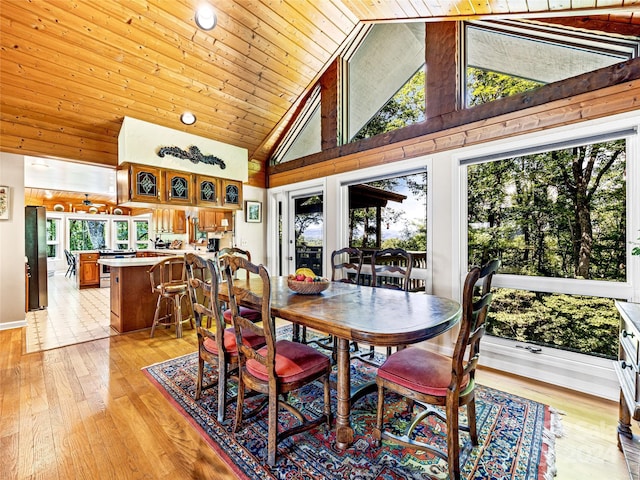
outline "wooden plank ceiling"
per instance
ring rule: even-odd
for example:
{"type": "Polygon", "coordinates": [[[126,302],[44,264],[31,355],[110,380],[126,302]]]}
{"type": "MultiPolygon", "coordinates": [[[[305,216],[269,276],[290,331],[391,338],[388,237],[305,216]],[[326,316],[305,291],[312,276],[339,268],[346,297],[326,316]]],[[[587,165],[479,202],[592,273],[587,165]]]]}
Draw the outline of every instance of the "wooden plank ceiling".
{"type": "Polygon", "coordinates": [[[620,25],[623,30],[640,26],[640,0],[549,0],[541,1],[503,0],[484,2],[465,0],[277,0],[210,1],[217,11],[217,27],[208,33],[195,27],[193,10],[202,0],[3,0],[0,9],[0,151],[11,153],[60,158],[111,166],[117,165],[117,137],[124,115],[246,148],[250,159],[250,184],[264,187],[267,156],[302,97],[311,88],[359,22],[422,19],[429,21],[499,16],[511,18],[574,15],[620,25]],[[178,119],[183,111],[195,112],[197,123],[184,127],[178,119]]]}

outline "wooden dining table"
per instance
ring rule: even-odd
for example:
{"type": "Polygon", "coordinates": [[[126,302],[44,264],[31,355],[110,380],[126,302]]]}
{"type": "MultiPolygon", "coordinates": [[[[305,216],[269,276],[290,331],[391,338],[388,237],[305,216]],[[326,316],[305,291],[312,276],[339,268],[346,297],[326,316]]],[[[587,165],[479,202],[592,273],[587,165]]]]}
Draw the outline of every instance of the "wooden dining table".
{"type": "MultiPolygon", "coordinates": [[[[459,322],[462,310],[459,302],[439,296],[336,282],[332,282],[327,290],[315,295],[300,295],[287,288],[287,277],[271,277],[271,310],[272,316],[286,320],[298,325],[337,336],[337,378],[336,447],[344,449],[353,443],[354,432],[350,422],[351,401],[361,396],[362,392],[352,393],[350,377],[350,341],[385,347],[412,344],[433,338],[452,328],[459,322]]],[[[249,288],[259,294],[261,289],[260,280],[251,278],[249,288]]],[[[226,286],[220,286],[220,297],[221,301],[228,301],[228,292],[226,286]]],[[[246,285],[246,279],[239,279],[235,281],[246,285]]],[[[247,307],[257,307],[246,302],[247,307]]]]}

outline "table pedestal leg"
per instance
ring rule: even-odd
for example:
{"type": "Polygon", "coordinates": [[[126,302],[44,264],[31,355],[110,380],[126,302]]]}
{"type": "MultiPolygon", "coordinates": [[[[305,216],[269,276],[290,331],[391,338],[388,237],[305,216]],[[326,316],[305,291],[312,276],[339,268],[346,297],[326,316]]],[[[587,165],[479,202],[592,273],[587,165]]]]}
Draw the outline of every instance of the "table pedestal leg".
{"type": "Polygon", "coordinates": [[[337,403],[336,426],[336,446],[341,449],[347,449],[353,442],[354,432],[350,424],[350,405],[351,401],[350,382],[350,363],[349,340],[338,338],[337,347],[337,403]]]}

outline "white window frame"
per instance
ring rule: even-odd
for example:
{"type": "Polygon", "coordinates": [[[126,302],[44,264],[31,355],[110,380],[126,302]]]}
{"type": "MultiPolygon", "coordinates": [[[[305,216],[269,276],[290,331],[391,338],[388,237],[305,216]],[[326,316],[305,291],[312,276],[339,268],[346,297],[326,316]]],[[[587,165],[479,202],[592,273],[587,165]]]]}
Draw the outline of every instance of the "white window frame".
{"type": "MultiPolygon", "coordinates": [[[[459,273],[458,296],[460,296],[467,268],[467,163],[475,158],[488,156],[525,148],[555,144],[576,139],[635,128],[636,134],[626,138],[627,144],[627,240],[632,241],[637,238],[640,227],[640,209],[634,210],[634,206],[640,205],[640,115],[636,112],[608,119],[583,123],[579,129],[570,126],[557,129],[553,131],[512,138],[507,142],[496,142],[490,145],[459,152],[453,155],[454,178],[458,179],[453,188],[453,210],[459,218],[453,224],[453,237],[459,244],[453,252],[453,266],[459,273]]],[[[501,370],[615,400],[620,392],[611,360],[550,348],[543,348],[541,353],[533,354],[514,345],[523,343],[495,337],[487,336],[483,340],[483,353],[481,364],[501,370]]],[[[631,246],[627,250],[627,281],[623,282],[500,275],[494,277],[493,287],[512,288],[546,292],[553,292],[625,299],[636,302],[640,301],[640,264],[631,255],[631,246]]]]}
{"type": "Polygon", "coordinates": [[[126,247],[123,249],[128,249],[133,248],[131,245],[131,235],[133,224],[131,219],[122,218],[112,218],[111,221],[111,242],[114,250],[119,250],[118,245],[123,245],[126,247]],[[127,223],[128,229],[127,241],[118,240],[117,235],[117,223],[119,222],[127,223]]]}
{"type": "Polygon", "coordinates": [[[141,243],[145,241],[138,242],[137,237],[137,223],[147,223],[148,240],[147,240],[145,248],[141,248],[144,250],[149,249],[149,241],[151,238],[151,218],[141,218],[137,217],[130,219],[129,236],[129,248],[133,249],[138,250],[138,243],[141,243]]]}
{"type": "Polygon", "coordinates": [[[48,257],[49,261],[59,260],[63,258],[62,253],[63,249],[61,241],[61,229],[64,229],[62,219],[60,216],[48,215],[46,217],[46,221],[53,220],[56,224],[56,238],[53,240],[48,240],[48,234],[47,237],[47,246],[52,245],[56,245],[56,255],[53,257],[48,257]]]}

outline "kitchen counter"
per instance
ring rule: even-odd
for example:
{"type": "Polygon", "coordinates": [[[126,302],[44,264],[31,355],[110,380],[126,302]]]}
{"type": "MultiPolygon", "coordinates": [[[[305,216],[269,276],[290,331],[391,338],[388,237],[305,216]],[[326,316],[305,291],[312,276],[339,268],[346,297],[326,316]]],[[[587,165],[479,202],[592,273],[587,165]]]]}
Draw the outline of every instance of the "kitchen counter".
{"type": "Polygon", "coordinates": [[[168,256],[183,256],[188,252],[194,253],[206,259],[215,257],[215,252],[208,252],[188,250],[144,250],[160,253],[168,253],[169,255],[162,257],[151,257],[129,258],[111,258],[99,259],[97,263],[107,265],[113,268],[117,268],[137,266],[152,266],[168,256]]]}
{"type": "MultiPolygon", "coordinates": [[[[162,257],[119,258],[99,259],[97,263],[110,266],[110,321],[112,328],[121,333],[148,328],[152,326],[158,295],[151,290],[149,274],[149,268],[166,258],[162,257]]],[[[182,256],[188,252],[193,252],[205,258],[213,258],[216,253],[188,250],[168,250],[178,256],[182,256]]]]}

